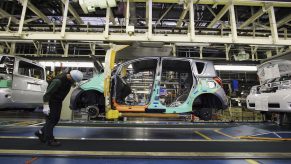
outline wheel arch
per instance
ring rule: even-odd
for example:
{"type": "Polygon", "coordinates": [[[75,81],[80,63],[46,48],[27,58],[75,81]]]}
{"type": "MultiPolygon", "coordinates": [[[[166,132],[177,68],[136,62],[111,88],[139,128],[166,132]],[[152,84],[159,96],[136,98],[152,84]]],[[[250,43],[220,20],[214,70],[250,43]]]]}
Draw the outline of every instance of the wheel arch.
{"type": "Polygon", "coordinates": [[[211,93],[202,93],[194,99],[192,106],[192,110],[197,109],[207,108],[218,109],[225,109],[224,102],[218,95],[211,93]]]}
{"type": "Polygon", "coordinates": [[[105,100],[103,92],[98,91],[100,90],[92,89],[88,90],[84,90],[81,88],[76,88],[72,93],[70,100],[70,106],[71,110],[79,110],[82,108],[86,107],[86,106],[95,104],[103,106],[105,105],[105,100]]]}

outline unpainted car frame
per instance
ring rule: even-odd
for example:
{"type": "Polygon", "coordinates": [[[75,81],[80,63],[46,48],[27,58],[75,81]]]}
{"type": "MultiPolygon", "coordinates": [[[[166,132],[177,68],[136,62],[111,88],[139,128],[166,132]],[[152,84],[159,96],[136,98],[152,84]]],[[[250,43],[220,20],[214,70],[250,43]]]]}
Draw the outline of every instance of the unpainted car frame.
{"type": "Polygon", "coordinates": [[[45,68],[41,65],[31,60],[16,56],[8,55],[0,55],[0,109],[26,109],[33,110],[37,107],[42,106],[43,102],[42,98],[46,90],[48,83],[47,85],[46,79],[45,68]]]}
{"type": "MultiPolygon", "coordinates": [[[[145,57],[128,61],[116,66],[111,77],[111,107],[121,112],[137,112],[160,113],[189,113],[194,112],[200,119],[207,120],[211,119],[213,111],[227,108],[227,98],[221,84],[221,79],[217,77],[214,67],[212,62],[200,60],[187,59],[168,57],[145,57]],[[133,89],[135,79],[139,85],[141,80],[145,81],[150,79],[150,83],[147,87],[146,92],[133,89]],[[146,76],[152,76],[148,79],[138,79],[146,76]],[[165,76],[173,77],[173,81],[167,79],[165,76]],[[143,98],[139,98],[141,93],[145,94],[143,98]],[[174,94],[174,100],[170,98],[174,94]],[[179,78],[174,78],[175,74],[179,78]],[[185,93],[179,95],[178,92],[185,93]],[[132,82],[132,85],[127,84],[132,82]]],[[[73,92],[71,96],[70,107],[73,110],[77,110],[86,109],[91,116],[95,116],[105,112],[105,101],[103,93],[104,91],[104,74],[102,70],[92,78],[80,85],[73,92]]]]}

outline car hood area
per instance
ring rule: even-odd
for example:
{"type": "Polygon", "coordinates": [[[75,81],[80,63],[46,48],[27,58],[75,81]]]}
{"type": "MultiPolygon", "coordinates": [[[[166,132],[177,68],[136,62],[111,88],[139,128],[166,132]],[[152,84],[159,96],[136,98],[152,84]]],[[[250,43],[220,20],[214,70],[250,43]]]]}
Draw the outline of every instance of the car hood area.
{"type": "Polygon", "coordinates": [[[277,78],[283,76],[291,74],[291,61],[287,60],[272,60],[267,62],[266,62],[258,66],[258,70],[257,74],[261,83],[262,84],[269,80],[277,78]]]}

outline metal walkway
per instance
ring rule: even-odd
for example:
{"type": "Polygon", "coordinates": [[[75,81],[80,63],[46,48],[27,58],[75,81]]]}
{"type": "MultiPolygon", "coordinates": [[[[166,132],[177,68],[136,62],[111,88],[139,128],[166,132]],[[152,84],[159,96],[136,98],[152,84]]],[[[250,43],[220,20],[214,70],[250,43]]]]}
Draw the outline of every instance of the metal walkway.
{"type": "Polygon", "coordinates": [[[124,158],[134,157],[137,158],[171,158],[180,159],[184,158],[195,159],[217,158],[246,159],[263,159],[267,158],[276,159],[291,159],[291,141],[266,140],[260,139],[241,139],[242,136],[258,136],[262,135],[269,138],[274,137],[275,133],[281,134],[280,139],[291,138],[291,133],[287,130],[290,128],[272,128],[276,125],[266,124],[250,124],[246,125],[236,124],[209,124],[184,124],[179,126],[178,124],[155,124],[101,123],[97,123],[86,126],[86,124],[64,123],[55,128],[55,135],[63,144],[59,147],[49,147],[39,142],[32,134],[41,127],[32,125],[28,126],[0,126],[0,156],[10,155],[25,156],[35,156],[39,157],[48,156],[81,157],[124,158]],[[275,129],[275,131],[270,131],[270,129],[275,129]]]}

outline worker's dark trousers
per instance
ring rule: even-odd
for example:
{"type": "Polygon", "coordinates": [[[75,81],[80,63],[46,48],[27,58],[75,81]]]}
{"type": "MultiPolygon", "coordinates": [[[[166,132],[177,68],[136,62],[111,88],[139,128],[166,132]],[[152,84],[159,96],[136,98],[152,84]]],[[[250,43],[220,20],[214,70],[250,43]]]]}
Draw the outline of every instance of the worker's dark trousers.
{"type": "Polygon", "coordinates": [[[62,106],[62,101],[49,101],[50,112],[48,116],[46,116],[46,122],[43,128],[41,129],[44,134],[46,140],[53,140],[54,138],[53,132],[53,128],[56,126],[60,119],[60,117],[62,106]]]}

